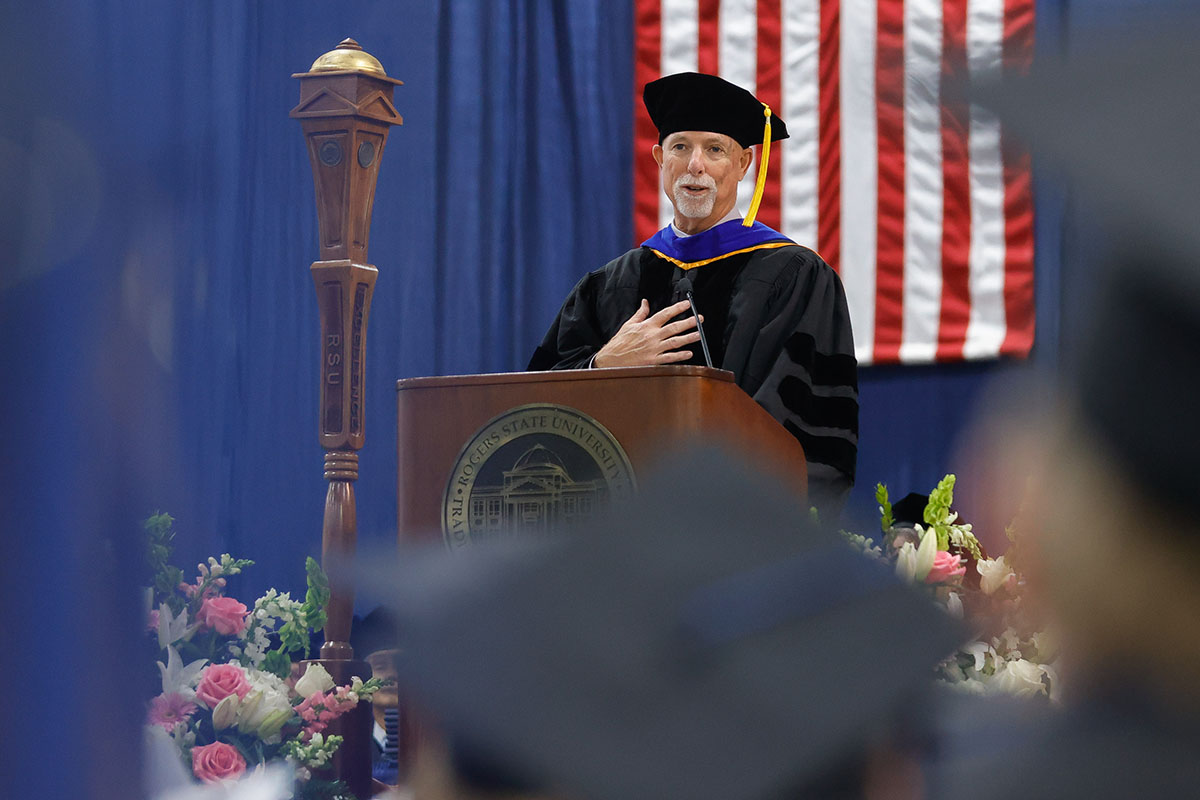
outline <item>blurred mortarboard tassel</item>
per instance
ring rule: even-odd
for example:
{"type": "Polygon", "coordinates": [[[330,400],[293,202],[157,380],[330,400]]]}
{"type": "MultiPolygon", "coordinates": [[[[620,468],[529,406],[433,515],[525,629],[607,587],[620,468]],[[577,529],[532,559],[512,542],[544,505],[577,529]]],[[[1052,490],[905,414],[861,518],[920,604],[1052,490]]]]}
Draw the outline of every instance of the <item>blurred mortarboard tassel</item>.
{"type": "Polygon", "coordinates": [[[711,449],[670,457],[673,471],[644,480],[640,495],[575,534],[510,542],[460,553],[408,554],[398,574],[375,571],[374,583],[392,587],[404,652],[400,675],[452,734],[526,782],[600,800],[759,798],[805,784],[854,754],[932,678],[932,667],[958,643],[958,626],[923,597],[898,583],[890,571],[851,550],[834,534],[817,531],[783,486],[711,449]]]}
{"type": "Polygon", "coordinates": [[[1168,29],[1114,32],[1111,41],[1096,40],[1065,58],[1039,57],[1028,75],[1007,75],[1001,84],[975,87],[975,99],[999,112],[1006,126],[1018,132],[1033,146],[1035,153],[1065,168],[1092,203],[1126,234],[1158,241],[1166,239],[1200,254],[1200,100],[1200,51],[1195,42],[1200,30],[1200,14],[1193,11],[1177,17],[1168,29]]]}

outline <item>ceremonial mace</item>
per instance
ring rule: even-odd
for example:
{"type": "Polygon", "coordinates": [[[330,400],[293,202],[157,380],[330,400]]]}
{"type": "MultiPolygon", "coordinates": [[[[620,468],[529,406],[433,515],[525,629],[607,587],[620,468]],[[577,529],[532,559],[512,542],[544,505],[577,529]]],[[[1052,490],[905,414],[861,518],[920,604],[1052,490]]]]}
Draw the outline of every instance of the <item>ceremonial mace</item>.
{"type": "MultiPolygon", "coordinates": [[[[289,114],[301,122],[313,170],[318,218],[320,259],[311,265],[321,323],[321,357],[319,441],[325,450],[324,477],[329,483],[325,504],[322,535],[322,562],[329,574],[331,595],[319,661],[339,684],[348,683],[353,675],[367,676],[369,665],[355,658],[350,641],[354,594],[350,563],[354,556],[357,534],[354,483],[358,476],[358,451],[364,445],[364,373],[366,328],[377,271],[367,260],[368,239],[379,164],[391,125],[403,123],[392,102],[394,87],[403,83],[387,76],[380,62],[348,38],[316,60],[308,72],[292,75],[301,81],[300,102],[289,114]]],[[[359,799],[371,796],[370,711],[366,703],[335,721],[329,731],[346,737],[332,764],[333,776],[346,782],[359,799]]]]}

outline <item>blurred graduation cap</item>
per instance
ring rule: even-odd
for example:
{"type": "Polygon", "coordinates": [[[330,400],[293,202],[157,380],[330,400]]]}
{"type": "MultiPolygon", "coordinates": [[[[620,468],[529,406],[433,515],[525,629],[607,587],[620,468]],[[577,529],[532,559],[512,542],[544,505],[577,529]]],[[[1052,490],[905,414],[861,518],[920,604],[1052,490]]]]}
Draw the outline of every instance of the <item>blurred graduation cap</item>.
{"type": "Polygon", "coordinates": [[[770,108],[745,89],[714,75],[692,72],[685,72],[666,76],[647,83],[643,91],[643,102],[652,121],[659,133],[659,145],[671,134],[682,131],[714,132],[730,136],[742,147],[761,146],[759,167],[754,194],[742,225],[749,227],[753,224],[765,186],[771,142],[789,138],[785,124],[770,108]]]}
{"type": "Polygon", "coordinates": [[[385,606],[378,606],[361,619],[356,617],[353,621],[350,638],[350,642],[356,657],[363,658],[374,652],[395,648],[396,632],[396,620],[391,610],[385,606]]]}
{"type": "Polygon", "coordinates": [[[1200,441],[1200,418],[1191,411],[1200,384],[1200,49],[1194,44],[1200,31],[1200,15],[1193,11],[1156,30],[1142,29],[1077,51],[1059,60],[1041,59],[1029,73],[977,91],[978,100],[997,109],[1007,124],[1023,133],[1036,151],[1066,169],[1091,207],[1101,212],[1114,236],[1096,281],[1101,285],[1092,311],[1090,335],[1070,380],[1085,422],[1113,451],[1130,476],[1153,497],[1180,505],[1191,503],[1200,480],[1200,466],[1189,443],[1200,441]]]}
{"type": "Polygon", "coordinates": [[[913,492],[906,495],[900,500],[894,503],[892,507],[893,518],[897,524],[912,526],[918,525],[925,526],[924,511],[929,502],[929,496],[913,492]]]}
{"type": "Polygon", "coordinates": [[[524,784],[602,800],[758,798],[804,785],[857,755],[932,678],[932,668],[959,640],[958,626],[925,598],[899,583],[890,570],[849,549],[837,535],[810,527],[807,512],[782,484],[715,451],[703,450],[670,457],[671,472],[643,480],[640,495],[576,533],[474,548],[464,553],[408,554],[400,574],[389,573],[402,641],[401,678],[449,731],[451,740],[524,784]]]}
{"type": "Polygon", "coordinates": [[[999,84],[975,88],[975,99],[999,112],[1006,126],[1022,134],[1038,153],[1066,169],[1086,194],[1126,235],[1176,242],[1200,253],[1200,225],[1196,225],[1200,202],[1200,50],[1195,43],[1200,27],[1200,15],[1193,11],[1170,21],[1170,28],[1124,30],[1058,58],[1039,56],[1028,75],[1009,75],[999,84]]]}
{"type": "Polygon", "coordinates": [[[1200,393],[1200,254],[1184,247],[1148,246],[1115,253],[1093,310],[1092,327],[1071,382],[1071,389],[1086,428],[1107,446],[1126,475],[1149,497],[1190,516],[1200,481],[1200,461],[1195,454],[1195,443],[1200,441],[1200,415],[1194,410],[1200,393]]]}

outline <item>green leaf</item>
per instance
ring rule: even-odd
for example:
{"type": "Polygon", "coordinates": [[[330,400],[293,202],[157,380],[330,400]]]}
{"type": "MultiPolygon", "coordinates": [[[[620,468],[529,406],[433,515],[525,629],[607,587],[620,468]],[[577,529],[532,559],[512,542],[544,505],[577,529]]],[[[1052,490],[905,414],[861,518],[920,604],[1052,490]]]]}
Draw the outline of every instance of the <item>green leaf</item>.
{"type": "Polygon", "coordinates": [[[282,649],[275,649],[267,652],[262,662],[261,669],[274,674],[283,679],[287,679],[290,675],[292,663],[287,654],[282,649]]]}
{"type": "Polygon", "coordinates": [[[888,490],[885,484],[877,483],[875,495],[876,500],[881,510],[881,530],[886,533],[894,524],[893,508],[889,498],[888,490]]]}
{"type": "Polygon", "coordinates": [[[154,593],[152,604],[155,608],[162,603],[167,603],[173,613],[179,613],[185,605],[184,599],[178,594],[178,586],[183,580],[182,570],[168,563],[173,551],[173,543],[175,536],[173,525],[175,520],[167,513],[157,512],[144,520],[143,527],[146,538],[146,557],[151,576],[150,583],[154,593]]]}
{"type": "Polygon", "coordinates": [[[285,652],[290,653],[302,650],[306,655],[310,641],[310,636],[308,628],[297,625],[294,621],[289,620],[279,629],[278,634],[280,642],[280,649],[285,652]]]}
{"type": "Polygon", "coordinates": [[[925,522],[931,524],[945,523],[948,518],[953,500],[953,492],[956,479],[955,474],[947,474],[938,484],[936,488],[930,493],[929,500],[923,514],[925,522]]]}
{"type": "Polygon", "coordinates": [[[330,598],[330,592],[328,578],[318,562],[310,556],[306,561],[307,585],[306,597],[301,609],[308,627],[314,631],[322,630],[326,622],[326,607],[330,598]]]}
{"type": "Polygon", "coordinates": [[[928,503],[923,513],[923,519],[937,534],[938,549],[946,551],[949,547],[949,525],[950,507],[953,501],[953,491],[956,480],[955,474],[947,474],[930,494],[928,503]]]}

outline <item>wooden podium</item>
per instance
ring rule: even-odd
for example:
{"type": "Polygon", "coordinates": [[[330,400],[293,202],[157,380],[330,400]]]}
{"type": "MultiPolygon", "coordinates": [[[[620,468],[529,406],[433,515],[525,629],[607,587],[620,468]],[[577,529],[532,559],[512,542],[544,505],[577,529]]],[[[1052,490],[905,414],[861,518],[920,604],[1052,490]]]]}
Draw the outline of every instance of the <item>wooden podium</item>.
{"type": "Polygon", "coordinates": [[[735,384],[731,372],[695,366],[664,366],[415,378],[398,381],[398,530],[402,542],[444,538],[451,548],[465,545],[482,530],[520,525],[547,528],[592,509],[594,499],[635,490],[637,477],[659,462],[667,449],[700,439],[720,442],[749,454],[755,462],[777,473],[802,496],[806,495],[807,471],[802,446],[735,384]]]}

